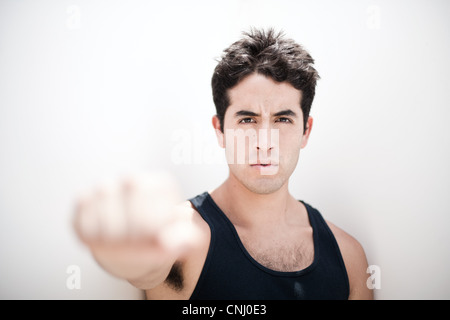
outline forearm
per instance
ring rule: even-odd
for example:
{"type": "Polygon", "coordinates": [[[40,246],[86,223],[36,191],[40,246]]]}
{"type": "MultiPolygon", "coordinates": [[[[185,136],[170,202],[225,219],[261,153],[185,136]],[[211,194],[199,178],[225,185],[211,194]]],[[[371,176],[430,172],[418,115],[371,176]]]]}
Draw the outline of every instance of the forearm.
{"type": "Polygon", "coordinates": [[[141,244],[135,244],[135,246],[129,245],[102,245],[90,246],[92,254],[97,263],[107,272],[115,277],[127,280],[135,286],[141,289],[147,289],[155,286],[163,282],[170,271],[172,266],[176,260],[175,256],[171,257],[162,254],[151,249],[145,247],[141,244]]]}

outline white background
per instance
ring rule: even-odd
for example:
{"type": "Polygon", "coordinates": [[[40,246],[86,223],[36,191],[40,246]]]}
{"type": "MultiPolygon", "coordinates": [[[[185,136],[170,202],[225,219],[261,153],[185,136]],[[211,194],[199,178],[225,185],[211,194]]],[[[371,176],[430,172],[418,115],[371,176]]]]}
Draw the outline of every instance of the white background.
{"type": "Polygon", "coordinates": [[[76,238],[70,224],[75,195],[104,179],[135,170],[170,169],[179,179],[186,199],[217,186],[227,177],[227,166],[218,162],[223,151],[216,144],[210,118],[215,112],[211,96],[210,81],[216,58],[249,27],[274,27],[305,46],[313,56],[321,76],[311,114],[315,120],[309,144],[301,153],[299,164],[289,184],[292,194],[318,208],[325,217],[357,238],[364,247],[370,264],[380,266],[382,287],[374,293],[377,299],[449,299],[450,234],[448,230],[450,219],[450,125],[450,72],[449,1],[378,1],[374,0],[282,1],[30,1],[0,1],[0,299],[133,299],[142,297],[140,292],[124,281],[112,278],[100,269],[76,238]],[[79,266],[81,288],[70,290],[66,285],[70,265],[79,266]],[[180,146],[185,148],[180,159],[180,146]]]}

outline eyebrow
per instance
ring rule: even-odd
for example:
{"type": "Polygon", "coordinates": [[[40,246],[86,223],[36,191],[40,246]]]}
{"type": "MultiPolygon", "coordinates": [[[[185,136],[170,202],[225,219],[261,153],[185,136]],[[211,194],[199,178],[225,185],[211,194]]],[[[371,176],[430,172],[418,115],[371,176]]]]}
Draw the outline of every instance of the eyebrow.
{"type": "MultiPolygon", "coordinates": [[[[258,117],[261,115],[251,111],[245,110],[239,110],[241,111],[237,111],[234,116],[236,117],[245,116],[249,116],[258,117]]],[[[279,116],[289,116],[296,117],[297,115],[295,112],[289,109],[285,109],[274,114],[272,115],[276,117],[279,116]]]]}

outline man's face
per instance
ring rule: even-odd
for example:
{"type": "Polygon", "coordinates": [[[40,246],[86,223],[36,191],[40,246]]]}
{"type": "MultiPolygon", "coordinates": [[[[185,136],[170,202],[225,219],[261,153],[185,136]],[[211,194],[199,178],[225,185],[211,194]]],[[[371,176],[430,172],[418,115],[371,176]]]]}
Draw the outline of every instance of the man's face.
{"type": "Polygon", "coordinates": [[[224,133],[220,132],[220,125],[217,117],[213,116],[213,123],[221,146],[225,148],[227,159],[231,174],[250,191],[260,194],[268,194],[274,192],[287,183],[290,176],[297,165],[300,149],[306,146],[312,124],[312,118],[308,119],[308,128],[304,134],[303,119],[303,114],[300,106],[301,92],[287,82],[279,83],[268,77],[255,73],[246,77],[233,88],[229,90],[230,105],[225,113],[224,122],[224,133]]]}

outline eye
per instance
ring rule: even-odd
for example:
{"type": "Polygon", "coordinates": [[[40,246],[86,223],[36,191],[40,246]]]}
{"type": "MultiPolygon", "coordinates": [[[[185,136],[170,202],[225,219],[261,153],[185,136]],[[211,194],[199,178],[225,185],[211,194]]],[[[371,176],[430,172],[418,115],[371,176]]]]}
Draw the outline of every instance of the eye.
{"type": "Polygon", "coordinates": [[[288,118],[283,117],[278,119],[277,118],[277,122],[279,122],[292,123],[292,121],[288,118]]]}
{"type": "Polygon", "coordinates": [[[240,120],[239,123],[251,123],[255,121],[251,118],[244,118],[240,120]]]}

